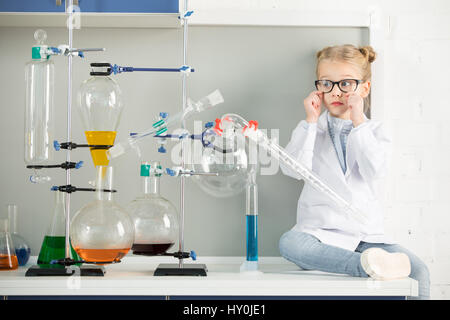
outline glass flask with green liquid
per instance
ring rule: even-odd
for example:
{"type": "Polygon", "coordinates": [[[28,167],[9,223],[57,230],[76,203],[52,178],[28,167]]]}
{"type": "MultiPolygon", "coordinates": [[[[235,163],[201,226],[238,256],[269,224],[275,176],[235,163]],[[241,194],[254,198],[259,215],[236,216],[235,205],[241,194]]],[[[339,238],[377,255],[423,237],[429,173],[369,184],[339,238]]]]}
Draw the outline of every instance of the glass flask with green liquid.
{"type": "MultiPolygon", "coordinates": [[[[66,240],[65,233],[65,194],[59,191],[55,191],[55,203],[52,221],[47,233],[44,238],[40,251],[37,262],[38,265],[45,265],[52,268],[64,268],[64,266],[59,264],[49,264],[54,260],[65,259],[65,245],[66,240]]],[[[71,258],[75,260],[81,260],[71,245],[71,258]]]]}

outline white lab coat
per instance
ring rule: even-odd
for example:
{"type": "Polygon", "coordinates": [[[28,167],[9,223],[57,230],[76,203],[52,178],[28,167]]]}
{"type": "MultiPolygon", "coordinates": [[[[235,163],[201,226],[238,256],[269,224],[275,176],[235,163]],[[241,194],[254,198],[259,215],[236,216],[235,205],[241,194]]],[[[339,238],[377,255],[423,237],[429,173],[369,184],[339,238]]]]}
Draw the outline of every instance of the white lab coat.
{"type": "MultiPolygon", "coordinates": [[[[369,221],[365,224],[360,223],[345,213],[328,197],[315,189],[309,183],[305,184],[298,202],[297,215],[297,222],[293,229],[311,234],[317,237],[321,242],[354,251],[361,241],[379,243],[393,243],[385,236],[383,224],[384,220],[382,207],[378,199],[379,184],[386,173],[390,141],[383,132],[381,123],[367,118],[365,122],[357,127],[352,129],[348,136],[346,157],[347,171],[343,173],[332,141],[328,131],[327,110],[320,115],[317,124],[308,124],[304,119],[299,123],[292,133],[291,139],[285,149],[290,154],[311,170],[325,183],[340,196],[367,215],[369,221]]],[[[297,179],[303,178],[294,171],[281,163],[281,168],[283,173],[297,179]]]]}

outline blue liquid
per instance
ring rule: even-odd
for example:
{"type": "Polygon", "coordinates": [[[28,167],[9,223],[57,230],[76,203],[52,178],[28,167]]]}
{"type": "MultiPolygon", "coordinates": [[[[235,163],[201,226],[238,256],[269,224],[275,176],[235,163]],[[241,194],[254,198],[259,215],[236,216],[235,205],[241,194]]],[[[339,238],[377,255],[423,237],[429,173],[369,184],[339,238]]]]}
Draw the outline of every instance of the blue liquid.
{"type": "Polygon", "coordinates": [[[257,215],[246,215],[246,236],[247,261],[258,261],[258,249],[257,238],[258,240],[257,233],[257,215]]]}
{"type": "Polygon", "coordinates": [[[15,251],[18,261],[19,266],[24,266],[28,261],[31,253],[31,249],[27,247],[28,248],[16,248],[15,251]]]}

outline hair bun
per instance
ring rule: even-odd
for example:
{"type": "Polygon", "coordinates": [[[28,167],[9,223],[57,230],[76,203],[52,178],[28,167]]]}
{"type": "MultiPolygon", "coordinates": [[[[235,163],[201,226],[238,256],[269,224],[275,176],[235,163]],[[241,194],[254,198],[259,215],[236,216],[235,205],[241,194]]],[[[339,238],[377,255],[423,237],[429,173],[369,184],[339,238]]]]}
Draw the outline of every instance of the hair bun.
{"type": "Polygon", "coordinates": [[[368,62],[371,63],[374,61],[375,61],[377,55],[373,48],[370,46],[363,46],[365,47],[360,47],[359,50],[363,55],[363,56],[367,58],[368,62]]]}

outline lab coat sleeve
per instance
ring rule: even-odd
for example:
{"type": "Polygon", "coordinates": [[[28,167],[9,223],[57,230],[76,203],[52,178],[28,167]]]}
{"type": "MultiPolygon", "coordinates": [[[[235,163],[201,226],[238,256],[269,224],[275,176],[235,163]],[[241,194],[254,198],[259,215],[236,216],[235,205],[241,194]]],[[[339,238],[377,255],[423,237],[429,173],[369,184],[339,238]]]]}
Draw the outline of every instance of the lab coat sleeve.
{"type": "MultiPolygon", "coordinates": [[[[310,170],[312,170],[312,165],[313,151],[316,137],[317,129],[317,123],[309,123],[304,120],[302,120],[297,126],[294,130],[291,136],[291,139],[285,148],[286,152],[292,156],[304,165],[310,170]]],[[[281,170],[284,174],[292,177],[299,180],[303,179],[303,177],[282,162],[281,161],[280,166],[281,170]]]]}
{"type": "Polygon", "coordinates": [[[370,125],[367,121],[353,130],[352,135],[352,149],[354,153],[354,158],[358,165],[360,173],[365,180],[369,182],[386,176],[388,167],[388,156],[390,152],[391,141],[384,133],[381,123],[377,122],[370,125]]]}

